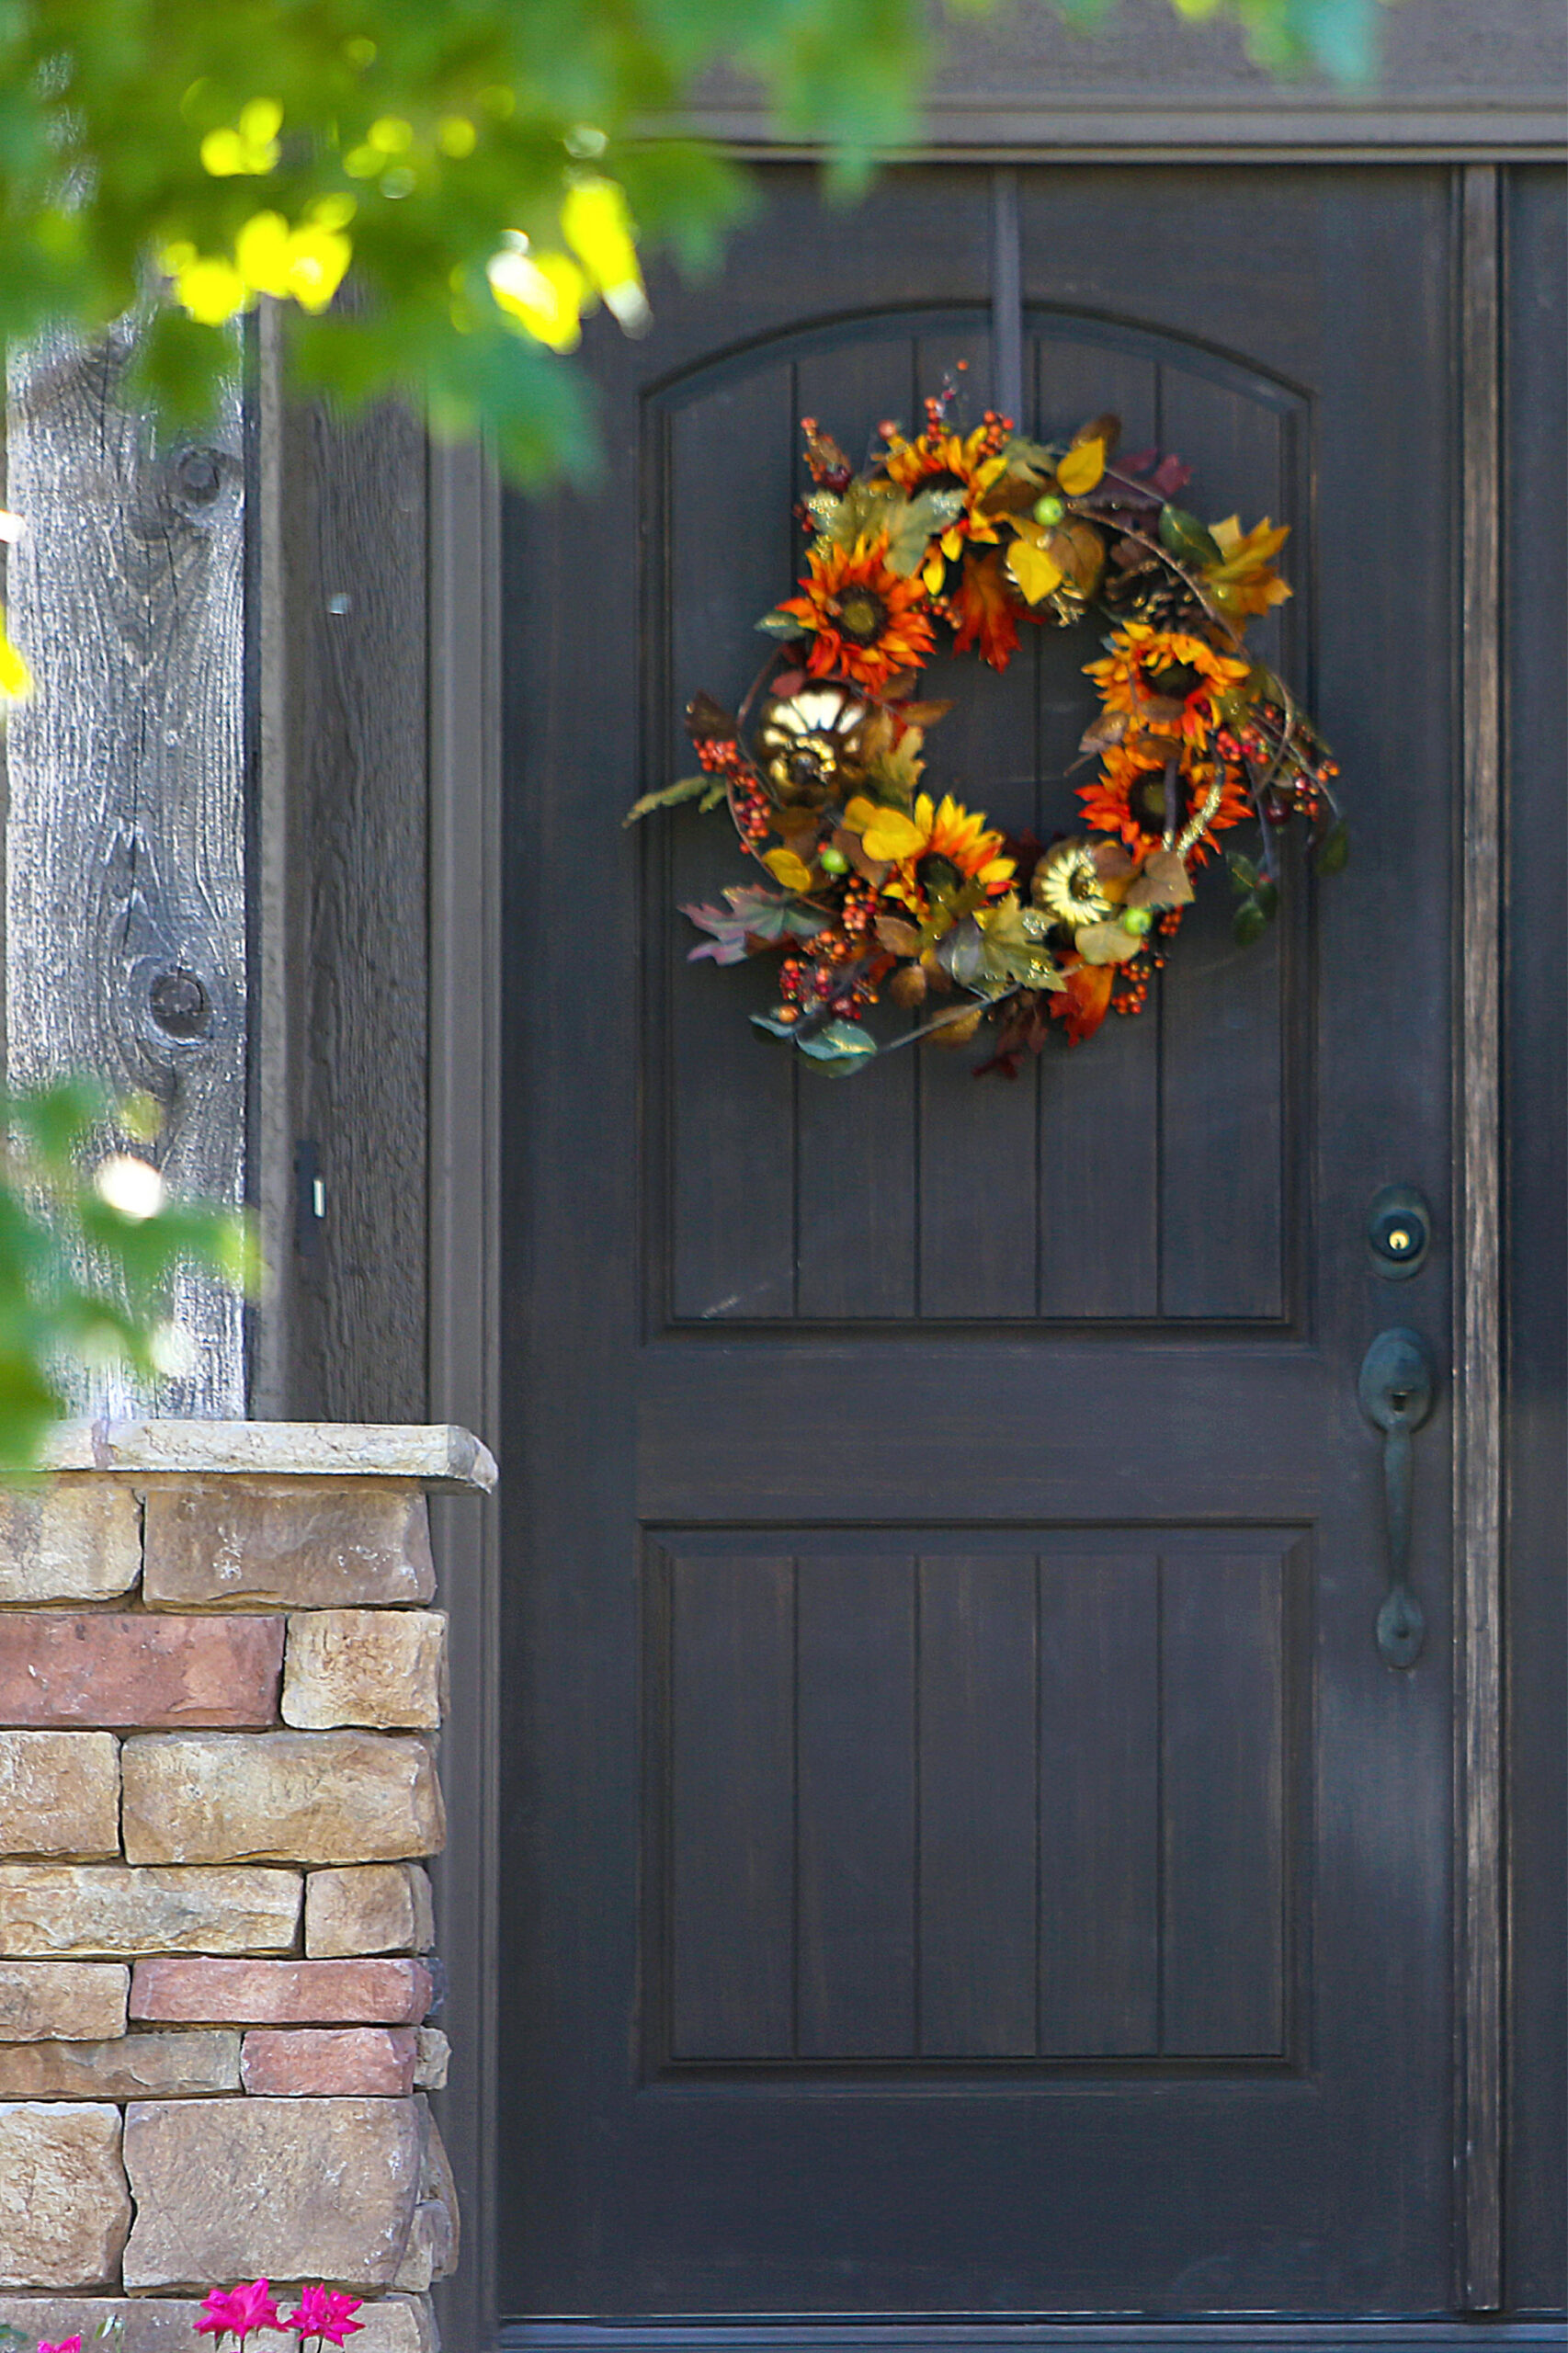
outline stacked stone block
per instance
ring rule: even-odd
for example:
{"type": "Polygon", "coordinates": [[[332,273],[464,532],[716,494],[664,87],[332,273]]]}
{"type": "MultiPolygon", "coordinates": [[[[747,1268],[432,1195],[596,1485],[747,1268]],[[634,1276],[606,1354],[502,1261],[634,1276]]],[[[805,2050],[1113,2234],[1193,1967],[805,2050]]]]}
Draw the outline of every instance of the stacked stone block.
{"type": "Polygon", "coordinates": [[[120,2317],[127,2353],[189,2344],[200,2290],[263,2273],[278,2284],[321,2278],[366,2298],[357,2353],[432,2353],[429,2290],[457,2258],[457,2201],[426,2094],[445,2080],[428,1859],[445,1838],[435,1745],[444,1706],[445,1616],[436,1609],[424,1484],[489,1485],[494,1466],[463,1433],[282,1426],[145,1425],[66,1444],[66,1468],[44,1488],[0,1495],[0,2322],[58,2337],[120,2317]]]}

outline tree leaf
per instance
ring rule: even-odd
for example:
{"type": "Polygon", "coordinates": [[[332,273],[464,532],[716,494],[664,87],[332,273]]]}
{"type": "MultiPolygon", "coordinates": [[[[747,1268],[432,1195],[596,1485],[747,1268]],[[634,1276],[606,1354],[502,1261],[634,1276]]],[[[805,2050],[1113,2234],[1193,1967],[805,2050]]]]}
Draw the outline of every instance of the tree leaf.
{"type": "Polygon", "coordinates": [[[1081,426],[1073,437],[1071,447],[1076,449],[1095,440],[1101,442],[1107,459],[1115,452],[1119,443],[1122,428],[1120,416],[1113,412],[1102,412],[1081,426]]]}
{"type": "Polygon", "coordinates": [[[756,631],[782,641],[797,640],[807,634],[811,628],[811,624],[792,616],[775,610],[764,616],[756,625],[756,631]]]}
{"type": "Polygon", "coordinates": [[[1268,927],[1269,918],[1256,897],[1249,894],[1235,909],[1233,919],[1233,934],[1238,945],[1244,947],[1255,943],[1268,927]]]}
{"type": "Polygon", "coordinates": [[[944,1018],[933,1025],[926,1034],[927,1042],[947,1050],[957,1050],[971,1040],[984,1017],[986,1008],[981,1005],[953,1017],[944,1018]]]}
{"type": "Polygon", "coordinates": [[[1063,575],[1085,597],[1094,595],[1106,568],[1107,554],[1105,540],[1093,525],[1079,517],[1073,517],[1051,530],[1045,551],[1061,568],[1063,575]]]}
{"type": "MultiPolygon", "coordinates": [[[[679,780],[643,796],[634,803],[622,819],[622,827],[629,827],[655,810],[675,806],[710,793],[714,788],[714,779],[704,772],[679,780]]],[[[725,797],[722,782],[716,787],[720,798],[725,797]]]]}
{"type": "Polygon", "coordinates": [[[1239,895],[1248,894],[1255,890],[1258,878],[1258,870],[1253,861],[1237,850],[1228,853],[1227,863],[1233,888],[1239,895]]]}

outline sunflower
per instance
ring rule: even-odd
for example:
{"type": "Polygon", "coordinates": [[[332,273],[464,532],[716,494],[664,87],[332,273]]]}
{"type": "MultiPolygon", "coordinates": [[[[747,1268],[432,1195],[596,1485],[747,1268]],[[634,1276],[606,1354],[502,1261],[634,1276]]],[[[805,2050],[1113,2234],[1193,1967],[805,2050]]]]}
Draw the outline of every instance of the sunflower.
{"type": "Polygon", "coordinates": [[[933,652],[935,642],[925,585],[919,578],[903,579],[889,566],[887,534],[881,533],[848,549],[820,540],[810,551],[801,596],[781,602],[778,611],[799,620],[812,638],[806,666],[814,676],[836,673],[874,694],[901,671],[919,668],[933,652]]]}
{"type": "MultiPolygon", "coordinates": [[[[1164,764],[1154,765],[1135,747],[1112,747],[1104,754],[1101,775],[1077,790],[1086,824],[1096,831],[1119,836],[1131,850],[1145,850],[1165,835],[1165,790],[1164,764]]],[[[1201,822],[1201,835],[1220,832],[1249,819],[1255,813],[1236,768],[1191,759],[1183,763],[1181,777],[1185,830],[1201,822]],[[1217,782],[1220,796],[1214,808],[1208,808],[1217,782]]],[[[1188,846],[1195,859],[1201,863],[1206,852],[1200,836],[1188,846]]]]}
{"type": "Polygon", "coordinates": [[[897,866],[900,878],[884,886],[887,895],[909,900],[912,895],[964,882],[980,882],[989,898],[1004,894],[1014,878],[1016,861],[1000,854],[1005,837],[1000,831],[987,829],[984,813],[970,812],[948,794],[937,804],[928,794],[919,793],[910,814],[878,805],[863,796],[851,801],[845,813],[845,826],[860,835],[867,857],[897,866]]]}
{"type": "Polygon", "coordinates": [[[1106,711],[1128,713],[1131,733],[1178,733],[1185,747],[1201,748],[1219,722],[1221,698],[1248,676],[1248,664],[1220,654],[1203,639],[1186,631],[1157,630],[1145,622],[1131,621],[1112,636],[1108,658],[1085,665],[1085,673],[1096,682],[1106,711]]]}

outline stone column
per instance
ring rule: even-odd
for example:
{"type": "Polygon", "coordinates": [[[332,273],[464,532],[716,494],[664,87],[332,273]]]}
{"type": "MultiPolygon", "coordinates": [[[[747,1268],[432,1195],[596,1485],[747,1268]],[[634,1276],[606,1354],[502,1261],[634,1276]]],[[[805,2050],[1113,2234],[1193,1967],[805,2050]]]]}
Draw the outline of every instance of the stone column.
{"type": "Polygon", "coordinates": [[[429,2020],[441,1997],[427,1859],[444,1842],[435,1745],[445,1701],[445,1618],[437,1608],[425,1502],[428,1487],[490,1488],[495,1467],[479,1442],[455,1428],[169,1422],[98,1426],[62,1434],[47,1485],[0,1496],[0,2323],[55,2340],[120,2318],[125,2353],[190,2346],[199,2291],[264,2274],[280,2290],[318,2278],[364,2298],[355,2353],[434,2353],[428,2288],[455,2265],[459,2225],[450,2177],[426,2093],[442,2084],[447,2044],[429,2020]]]}

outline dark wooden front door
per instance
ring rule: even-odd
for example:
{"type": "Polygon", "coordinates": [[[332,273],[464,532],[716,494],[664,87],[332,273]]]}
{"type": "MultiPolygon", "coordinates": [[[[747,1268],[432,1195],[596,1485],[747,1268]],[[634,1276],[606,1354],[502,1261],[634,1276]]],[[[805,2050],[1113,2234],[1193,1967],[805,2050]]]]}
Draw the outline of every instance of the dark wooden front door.
{"type": "MultiPolygon", "coordinates": [[[[1449,1352],[1450,964],[1458,457],[1450,182],[1441,171],[931,169],[891,173],[858,209],[824,213],[804,171],[766,174],[766,208],[713,284],[661,293],[649,342],[595,341],[610,464],[598,495],[509,517],[508,1325],[512,1511],[505,1694],[509,1707],[502,2310],[521,2315],[1412,2313],[1449,2302],[1452,2018],[1449,1352]],[[684,770],[679,710],[695,688],[737,694],[757,661],[753,624],[792,579],[796,419],[812,412],[854,451],[963,358],[976,408],[1005,397],[1039,430],[1106,408],[1192,461],[1204,515],[1289,519],[1294,597],[1275,635],[1341,757],[1356,842],[1346,875],[1297,893],[1275,938],[1237,950],[1222,878],[1210,874],[1156,1005],[1006,1085],[937,1053],[823,1084],[747,1030],[763,977],[688,966],[674,904],[735,878],[724,829],[684,812],[661,833],[619,831],[633,795],[684,770]],[[1446,1376],[1415,1448],[1415,1573],[1428,1640],[1409,1671],[1379,1657],[1381,1460],[1355,1393],[1369,1341],[1397,1323],[1425,1334],[1446,1376]],[[1414,1281],[1381,1281],[1364,1239],[1370,1196],[1393,1180],[1425,1190],[1437,1240],[1414,1281]]],[[[1004,678],[964,665],[960,710],[932,735],[933,774],[1013,826],[1064,827],[1095,631],[1037,636],[1004,678]]]]}

